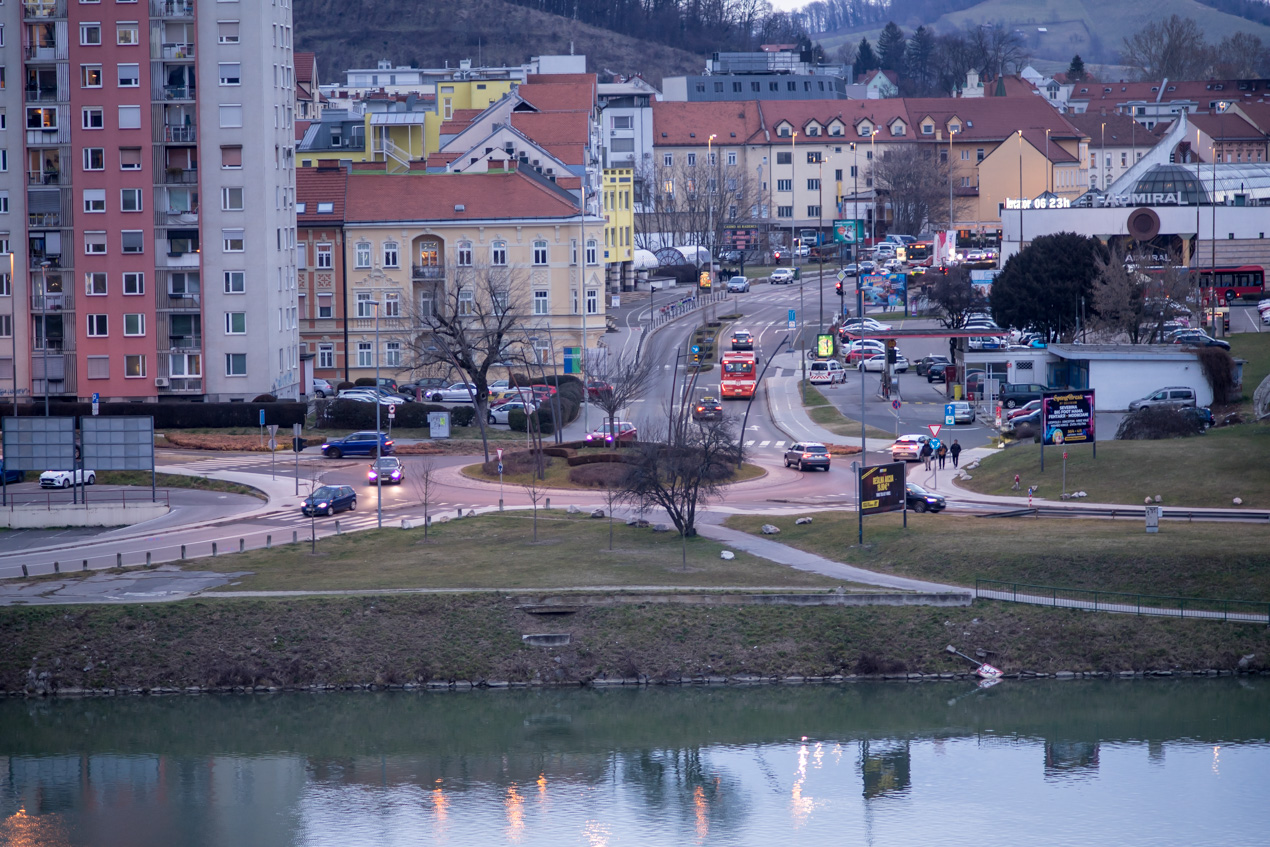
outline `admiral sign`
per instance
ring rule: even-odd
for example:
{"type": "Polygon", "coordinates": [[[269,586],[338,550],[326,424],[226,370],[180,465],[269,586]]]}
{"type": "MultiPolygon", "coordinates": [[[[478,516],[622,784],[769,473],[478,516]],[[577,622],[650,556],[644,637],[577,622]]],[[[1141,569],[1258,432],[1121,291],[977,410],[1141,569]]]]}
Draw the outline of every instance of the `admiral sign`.
{"type": "Polygon", "coordinates": [[[1042,399],[1042,424],[1044,445],[1058,445],[1072,443],[1093,443],[1095,439],[1095,393],[1091,390],[1044,393],[1042,399]]]}
{"type": "Polygon", "coordinates": [[[899,462],[876,466],[865,467],[860,470],[859,490],[860,494],[860,511],[866,515],[901,510],[905,508],[905,475],[906,463],[899,462]]]}

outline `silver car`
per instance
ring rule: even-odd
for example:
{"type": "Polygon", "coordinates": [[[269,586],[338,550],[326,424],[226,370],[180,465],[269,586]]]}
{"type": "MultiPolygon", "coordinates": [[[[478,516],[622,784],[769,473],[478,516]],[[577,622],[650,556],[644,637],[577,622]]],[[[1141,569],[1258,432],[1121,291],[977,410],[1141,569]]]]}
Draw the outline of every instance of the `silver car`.
{"type": "Polygon", "coordinates": [[[974,409],[967,401],[956,401],[950,404],[953,408],[953,418],[954,424],[971,424],[975,422],[975,414],[974,409]]]}
{"type": "Polygon", "coordinates": [[[744,276],[732,276],[727,283],[727,289],[729,293],[742,292],[748,292],[750,289],[750,282],[748,278],[744,276]]]}

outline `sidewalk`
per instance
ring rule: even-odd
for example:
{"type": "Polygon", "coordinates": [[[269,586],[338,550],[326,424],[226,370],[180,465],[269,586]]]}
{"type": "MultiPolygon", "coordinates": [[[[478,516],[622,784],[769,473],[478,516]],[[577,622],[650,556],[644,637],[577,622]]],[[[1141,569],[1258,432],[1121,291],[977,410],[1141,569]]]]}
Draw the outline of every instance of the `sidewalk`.
{"type": "Polygon", "coordinates": [[[812,421],[802,403],[799,389],[801,360],[796,352],[777,354],[762,383],[769,415],[774,426],[793,441],[806,440],[860,447],[861,438],[836,435],[812,421]],[[793,376],[772,376],[773,371],[790,368],[796,372],[793,376]]]}

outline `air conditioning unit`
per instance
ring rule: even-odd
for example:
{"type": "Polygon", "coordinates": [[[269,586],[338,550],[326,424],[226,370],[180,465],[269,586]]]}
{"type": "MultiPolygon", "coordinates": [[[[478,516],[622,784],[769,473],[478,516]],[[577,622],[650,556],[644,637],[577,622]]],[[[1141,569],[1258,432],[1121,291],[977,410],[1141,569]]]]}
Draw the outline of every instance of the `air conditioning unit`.
{"type": "Polygon", "coordinates": [[[164,388],[168,387],[169,383],[169,379],[164,377],[157,377],[154,381],[155,387],[160,388],[164,388]]]}

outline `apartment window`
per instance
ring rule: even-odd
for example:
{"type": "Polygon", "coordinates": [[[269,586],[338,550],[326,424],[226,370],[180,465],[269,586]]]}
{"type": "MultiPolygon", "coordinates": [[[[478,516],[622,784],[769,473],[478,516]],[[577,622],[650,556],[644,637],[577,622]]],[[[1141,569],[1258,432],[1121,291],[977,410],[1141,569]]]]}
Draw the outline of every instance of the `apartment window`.
{"type": "Polygon", "coordinates": [[[619,130],[628,130],[633,128],[633,116],[627,115],[613,115],[611,121],[612,129],[619,130]]]}
{"type": "Polygon", "coordinates": [[[122,286],[124,295],[143,295],[145,292],[144,277],[144,273],[138,272],[127,272],[122,275],[122,286]]]}
{"type": "Polygon", "coordinates": [[[137,147],[124,147],[120,149],[120,170],[141,170],[142,164],[141,148],[137,147]]]}
{"type": "Polygon", "coordinates": [[[473,263],[473,246],[471,242],[467,241],[460,241],[457,246],[457,257],[456,264],[461,267],[470,267],[473,263]]]}
{"type": "Polygon", "coordinates": [[[362,269],[367,269],[371,267],[371,245],[367,242],[358,242],[355,247],[355,268],[362,269]]]}
{"type": "Polygon", "coordinates": [[[687,159],[686,164],[691,167],[696,165],[696,153],[688,153],[686,159],[687,159]]]}
{"type": "Polygon", "coordinates": [[[99,171],[104,170],[104,148],[93,148],[84,148],[82,152],[83,158],[83,167],[85,171],[99,171]]]}
{"type": "Polygon", "coordinates": [[[821,181],[819,178],[809,178],[807,181],[807,186],[808,190],[819,190],[821,181]]]}
{"type": "Polygon", "coordinates": [[[126,313],[123,315],[124,321],[124,335],[131,337],[145,336],[145,317],[144,313],[126,313]]]}
{"type": "Polygon", "coordinates": [[[218,64],[219,72],[219,85],[224,86],[237,86],[241,84],[241,76],[240,63],[236,62],[223,62],[218,64]]]}
{"type": "Polygon", "coordinates": [[[142,189],[132,188],[121,189],[121,212],[139,212],[143,211],[142,189]]]}
{"type": "Polygon", "coordinates": [[[90,314],[86,316],[87,318],[87,335],[90,337],[104,337],[108,336],[108,315],[104,314],[90,314]]]}
{"type": "Polygon", "coordinates": [[[169,277],[168,288],[169,295],[176,298],[194,297],[200,293],[200,280],[197,272],[175,272],[169,277]]]}
{"type": "Polygon", "coordinates": [[[728,151],[726,154],[726,164],[729,166],[735,166],[737,163],[737,155],[735,151],[728,151]]]}
{"type": "Polygon", "coordinates": [[[328,319],[333,317],[333,297],[329,294],[319,294],[317,298],[317,318],[328,319]]]}
{"type": "Polygon", "coordinates": [[[533,264],[541,266],[548,264],[548,245],[546,241],[542,240],[533,242],[533,264]]]}
{"type": "Polygon", "coordinates": [[[101,44],[101,27],[100,23],[80,23],[80,44],[84,46],[97,46],[101,44]]]}
{"type": "Polygon", "coordinates": [[[120,63],[118,66],[119,87],[139,87],[140,81],[139,65],[134,63],[120,63]]]}
{"type": "Polygon", "coordinates": [[[358,342],[357,347],[357,366],[362,368],[373,367],[373,352],[371,342],[358,342]]]}
{"type": "Polygon", "coordinates": [[[333,246],[329,243],[315,245],[315,267],[319,269],[331,269],[333,266],[333,246]]]}
{"type": "Polygon", "coordinates": [[[9,274],[0,274],[0,296],[12,296],[12,291],[11,278],[9,274]]]}
{"type": "Polygon", "coordinates": [[[793,218],[793,206],[777,206],[777,218],[793,218]]]}
{"type": "Polygon", "coordinates": [[[807,208],[807,213],[808,217],[812,218],[816,218],[820,216],[821,212],[821,207],[818,205],[809,205],[807,208]]]}
{"type": "Polygon", "coordinates": [[[104,109],[101,107],[83,107],[81,111],[81,125],[84,130],[99,130],[104,128],[104,109]]]}
{"type": "Polygon", "coordinates": [[[368,292],[356,292],[356,317],[361,318],[370,318],[374,317],[374,305],[372,301],[372,295],[368,292]]]}
{"type": "Polygon", "coordinates": [[[778,179],[776,185],[776,190],[781,192],[792,191],[792,179],[778,179]]]}
{"type": "Polygon", "coordinates": [[[242,147],[235,145],[221,146],[222,169],[238,169],[242,167],[242,147]]]}
{"type": "Polygon", "coordinates": [[[109,379],[109,356],[88,356],[86,360],[87,368],[87,379],[109,379]]]}
{"type": "Polygon", "coordinates": [[[317,367],[323,369],[333,369],[335,365],[334,345],[329,343],[318,344],[317,367]]]}
{"type": "Polygon", "coordinates": [[[140,254],[144,252],[143,235],[143,231],[137,230],[126,230],[121,233],[122,239],[122,252],[125,254],[140,254]]]}
{"type": "Polygon", "coordinates": [[[778,151],[776,157],[776,164],[781,165],[788,165],[792,164],[792,153],[788,151],[778,151]]]}
{"type": "Polygon", "coordinates": [[[475,310],[474,292],[468,288],[460,290],[458,300],[458,316],[471,316],[475,310]]]}
{"type": "Polygon", "coordinates": [[[91,255],[104,255],[107,251],[107,234],[103,231],[90,231],[84,233],[85,241],[85,253],[91,255]]]}
{"type": "Polygon", "coordinates": [[[384,364],[390,367],[400,367],[402,363],[402,353],[401,342],[386,342],[384,354],[385,355],[384,364]]]}
{"type": "Polygon", "coordinates": [[[297,268],[303,270],[307,268],[307,261],[308,247],[307,243],[301,242],[296,246],[296,252],[297,268]]]}
{"type": "Polygon", "coordinates": [[[245,272],[240,270],[234,270],[230,271],[225,271],[223,279],[224,285],[224,293],[229,294],[241,294],[245,293],[245,272]]]}
{"type": "Polygon", "coordinates": [[[222,236],[223,252],[243,252],[245,248],[244,243],[244,229],[222,229],[222,236]]]}
{"type": "MultiPolygon", "coordinates": [[[[11,338],[13,335],[12,315],[0,315],[0,337],[5,338],[11,338]]],[[[12,379],[13,376],[12,359],[0,360],[0,378],[12,379]]]]}
{"type": "Polygon", "coordinates": [[[246,333],[245,322],[245,312],[226,312],[224,317],[225,329],[225,333],[231,335],[240,335],[246,333]]]}
{"type": "Polygon", "coordinates": [[[225,356],[225,372],[226,376],[247,376],[246,358],[246,354],[242,353],[227,353],[225,356]]]}
{"type": "Polygon", "coordinates": [[[141,129],[141,113],[140,106],[132,105],[120,105],[118,108],[118,121],[119,129],[141,129]]]}
{"type": "Polygon", "coordinates": [[[124,357],[125,363],[124,374],[126,378],[145,378],[147,375],[147,364],[145,355],[127,355],[124,357]]]}
{"type": "Polygon", "coordinates": [[[587,289],[585,297],[586,313],[590,315],[598,314],[599,308],[599,293],[597,289],[587,289]]]}
{"type": "Polygon", "coordinates": [[[222,211],[242,211],[244,207],[243,200],[243,188],[239,187],[224,187],[221,189],[222,199],[222,211]]]}
{"type": "Polygon", "coordinates": [[[81,65],[81,88],[101,88],[103,85],[103,73],[101,64],[93,64],[89,65],[81,65]]]}
{"type": "Polygon", "coordinates": [[[137,22],[119,22],[116,26],[116,41],[117,45],[126,45],[130,46],[139,44],[139,28],[137,22]]]}
{"type": "Polygon", "coordinates": [[[533,292],[533,314],[539,316],[545,316],[550,314],[549,309],[549,290],[540,289],[533,292]]]}
{"type": "Polygon", "coordinates": [[[317,205],[317,214],[334,214],[334,209],[333,202],[319,202],[317,205]]]}
{"type": "Polygon", "coordinates": [[[673,167],[673,154],[669,153],[665,153],[663,156],[663,167],[673,167]]]}
{"type": "Polygon", "coordinates": [[[107,294],[107,274],[103,272],[90,272],[85,274],[86,292],[87,296],[103,296],[107,294]]]}
{"type": "Polygon", "coordinates": [[[235,44],[239,43],[239,21],[235,20],[226,20],[217,22],[218,38],[218,42],[222,44],[235,44]]]}
{"type": "Polygon", "coordinates": [[[976,162],[982,162],[985,156],[985,148],[976,148],[976,162]]]}
{"type": "Polygon", "coordinates": [[[495,266],[507,266],[507,242],[499,240],[492,243],[491,250],[491,264],[495,266]]]}
{"type": "Polygon", "coordinates": [[[819,164],[822,160],[821,152],[817,151],[812,151],[806,153],[806,160],[808,164],[819,164]]]}
{"type": "Polygon", "coordinates": [[[1120,155],[1120,163],[1121,167],[1125,167],[1127,164],[1127,153],[1122,152],[1120,155]]]}
{"type": "Polygon", "coordinates": [[[106,210],[105,189],[86,189],[83,193],[83,209],[85,213],[104,213],[106,210]]]}
{"type": "Polygon", "coordinates": [[[197,377],[201,375],[201,355],[194,353],[175,353],[169,355],[169,374],[174,377],[197,377]]]}
{"type": "Polygon", "coordinates": [[[243,126],[243,119],[242,106],[239,104],[223,104],[219,106],[219,126],[223,128],[239,128],[243,126]]]}

